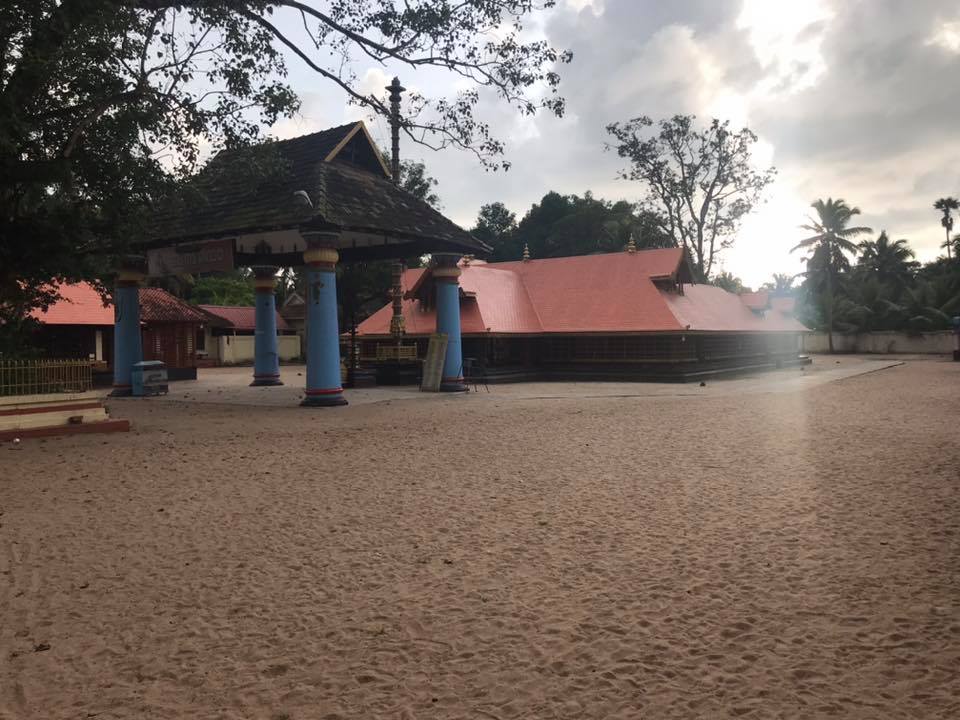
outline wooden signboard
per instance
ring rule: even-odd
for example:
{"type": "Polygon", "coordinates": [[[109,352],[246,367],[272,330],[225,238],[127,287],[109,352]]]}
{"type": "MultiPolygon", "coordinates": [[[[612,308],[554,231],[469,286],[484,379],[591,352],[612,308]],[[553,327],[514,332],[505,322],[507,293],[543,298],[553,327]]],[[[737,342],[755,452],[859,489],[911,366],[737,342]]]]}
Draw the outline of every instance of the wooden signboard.
{"type": "Polygon", "coordinates": [[[423,368],[421,384],[421,391],[438,392],[442,378],[442,374],[448,341],[447,334],[440,333],[431,335],[423,368]]]}
{"type": "Polygon", "coordinates": [[[221,271],[229,271],[234,269],[234,239],[223,239],[194,243],[187,243],[174,246],[147,250],[148,272],[151,277],[221,271]]]}

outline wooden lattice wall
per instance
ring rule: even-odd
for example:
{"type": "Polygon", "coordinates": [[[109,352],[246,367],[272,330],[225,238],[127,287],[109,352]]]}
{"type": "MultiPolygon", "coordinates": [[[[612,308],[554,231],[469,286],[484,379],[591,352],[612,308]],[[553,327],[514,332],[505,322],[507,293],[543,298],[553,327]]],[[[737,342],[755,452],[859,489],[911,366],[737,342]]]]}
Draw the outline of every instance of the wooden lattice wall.
{"type": "Polygon", "coordinates": [[[185,323],[164,323],[151,325],[143,330],[143,356],[145,360],[159,360],[164,362],[168,368],[191,368],[196,367],[196,353],[195,342],[198,325],[185,323]]]}

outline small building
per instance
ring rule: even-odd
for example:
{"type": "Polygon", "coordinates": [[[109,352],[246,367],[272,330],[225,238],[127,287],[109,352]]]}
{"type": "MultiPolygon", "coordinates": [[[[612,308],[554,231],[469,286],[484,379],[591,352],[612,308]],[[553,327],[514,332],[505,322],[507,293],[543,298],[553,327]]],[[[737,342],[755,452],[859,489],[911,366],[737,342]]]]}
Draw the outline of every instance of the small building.
{"type": "MultiPolygon", "coordinates": [[[[617,253],[497,263],[466,259],[460,263],[460,314],[464,357],[486,365],[489,379],[646,379],[687,380],[733,370],[773,367],[799,362],[799,334],[808,330],[792,316],[792,305],[762,293],[742,297],[713,286],[695,283],[683,250],[670,248],[617,253]]],[[[403,276],[405,341],[423,359],[429,336],[437,330],[432,268],[408,269],[403,276]]],[[[390,344],[391,306],[387,304],[358,326],[363,363],[376,364],[390,344]]]]}
{"type": "Polygon", "coordinates": [[[288,326],[301,338],[301,342],[305,347],[306,329],[306,305],[305,301],[301,295],[295,291],[289,293],[283,303],[279,312],[288,326]]]}
{"type": "MultiPolygon", "coordinates": [[[[36,338],[37,345],[50,357],[62,359],[87,359],[93,364],[97,383],[109,384],[113,364],[114,309],[110,301],[105,301],[93,284],[85,283],[59,285],[60,299],[44,311],[36,310],[30,314],[41,323],[36,338]]],[[[196,339],[209,319],[204,313],[160,288],[140,288],[139,294],[141,339],[144,360],[162,360],[167,366],[170,379],[196,379],[196,339]]]]}
{"type": "MultiPolygon", "coordinates": [[[[208,321],[197,338],[197,351],[203,365],[228,365],[253,363],[255,353],[256,308],[252,306],[234,306],[200,305],[197,307],[207,315],[208,321]]],[[[301,338],[280,313],[276,313],[277,349],[280,361],[291,361],[301,357],[301,338]]]]}

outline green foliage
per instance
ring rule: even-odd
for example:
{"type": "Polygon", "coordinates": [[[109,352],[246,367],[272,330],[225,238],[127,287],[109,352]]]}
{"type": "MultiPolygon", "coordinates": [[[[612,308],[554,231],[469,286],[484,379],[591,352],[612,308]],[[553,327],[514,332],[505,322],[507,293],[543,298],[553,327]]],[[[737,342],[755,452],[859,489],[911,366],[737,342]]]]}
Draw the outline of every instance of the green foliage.
{"type": "Polygon", "coordinates": [[[950,234],[954,226],[953,211],[960,210],[960,200],[954,197],[943,197],[934,202],[933,208],[942,212],[941,225],[944,228],[946,239],[941,245],[947,252],[947,258],[957,257],[957,254],[953,247],[957,241],[957,237],[951,241],[950,234]]]}
{"type": "Polygon", "coordinates": [[[775,273],[771,281],[764,283],[761,289],[769,291],[776,295],[792,295],[794,292],[794,287],[795,277],[788,274],[775,273]]]}
{"type": "Polygon", "coordinates": [[[943,257],[922,266],[913,260],[914,254],[906,239],[892,241],[884,230],[873,240],[866,240],[854,245],[851,239],[870,230],[848,225],[859,211],[839,199],[816,203],[818,219],[804,227],[818,233],[797,246],[812,250],[799,294],[798,317],[808,326],[828,331],[837,330],[848,332],[897,331],[918,333],[950,329],[952,317],[960,313],[960,261],[943,257]],[[852,265],[848,255],[857,252],[857,262],[852,265]]]}
{"type": "Polygon", "coordinates": [[[817,216],[800,227],[814,234],[800,241],[791,251],[803,250],[812,252],[807,261],[807,301],[820,303],[827,333],[830,352],[833,352],[834,308],[838,274],[850,270],[847,253],[856,253],[858,246],[851,240],[856,236],[871,232],[870,228],[850,225],[851,220],[860,213],[859,208],[851,207],[842,199],[829,198],[825,200],[817,200],[812,204],[817,216]]]}
{"type": "Polygon", "coordinates": [[[201,278],[194,283],[190,289],[189,299],[192,304],[202,305],[253,306],[255,302],[255,291],[251,274],[244,272],[236,272],[225,275],[214,275],[201,278]]]}
{"type": "Polygon", "coordinates": [[[740,278],[727,271],[722,271],[716,274],[710,279],[710,284],[732,293],[739,294],[746,291],[749,292],[749,289],[744,286],[740,278]]]}
{"type": "Polygon", "coordinates": [[[775,169],[756,170],[752,162],[752,149],[758,137],[746,127],[734,133],[728,123],[713,119],[706,128],[697,128],[694,116],[677,115],[669,119],[658,121],[656,131],[650,132],[654,121],[645,116],[606,126],[616,143],[607,147],[629,162],[629,168],[619,174],[621,178],[640,182],[647,191],[641,207],[656,212],[661,221],[662,230],[689,252],[699,279],[709,278],[717,255],[731,245],[742,220],[762,199],[765,190],[775,175],[775,169]]]}
{"type": "Polygon", "coordinates": [[[300,102],[285,81],[284,47],[357,104],[385,117],[390,112],[381,93],[365,94],[359,78],[347,71],[350,55],[419,67],[433,66],[470,81],[452,98],[409,94],[401,126],[411,140],[434,148],[452,146],[475,153],[487,167],[503,167],[503,145],[474,114],[483,87],[491,90],[505,103],[528,115],[541,110],[559,115],[564,111],[556,68],[572,58],[541,40],[525,41],[523,22],[534,9],[529,0],[467,0],[450,5],[424,0],[397,3],[372,0],[72,0],[6,0],[0,8],[0,323],[10,327],[23,312],[55,300],[49,280],[108,279],[117,257],[129,251],[128,242],[144,234],[143,219],[157,199],[197,168],[203,149],[219,150],[258,141],[262,128],[296,112],[300,102]],[[301,24],[309,37],[299,43],[283,34],[277,15],[301,24]]]}
{"type": "Polygon", "coordinates": [[[401,181],[400,186],[415,197],[422,200],[435,209],[440,209],[441,205],[439,195],[434,191],[438,185],[438,181],[427,173],[426,167],[423,162],[401,161],[401,181]]]}
{"type": "Polygon", "coordinates": [[[495,248],[491,256],[492,261],[517,260],[521,258],[524,245],[528,245],[532,258],[546,258],[623,251],[632,235],[638,248],[671,247],[674,242],[663,230],[659,219],[654,214],[626,201],[612,202],[596,198],[588,191],[582,197],[575,195],[563,195],[551,191],[530,208],[517,225],[515,216],[500,203],[493,203],[482,207],[475,227],[471,232],[495,248]]]}

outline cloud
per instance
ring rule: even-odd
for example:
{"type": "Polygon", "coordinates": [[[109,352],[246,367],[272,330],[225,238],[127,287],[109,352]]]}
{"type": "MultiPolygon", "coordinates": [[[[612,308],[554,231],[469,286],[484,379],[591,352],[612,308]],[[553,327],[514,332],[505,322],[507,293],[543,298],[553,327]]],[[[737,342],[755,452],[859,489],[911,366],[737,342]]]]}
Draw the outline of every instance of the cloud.
{"type": "MultiPolygon", "coordinates": [[[[799,257],[789,255],[810,202],[817,197],[842,197],[863,209],[863,223],[909,238],[923,260],[933,257],[942,238],[938,218],[930,206],[938,196],[960,194],[960,134],[955,131],[960,108],[960,2],[945,0],[809,0],[802,2],[691,0],[676,4],[657,0],[566,0],[535,18],[531,32],[575,53],[573,63],[560,68],[567,111],[563,119],[544,115],[526,119],[491,94],[483,94],[478,111],[497,137],[508,140],[509,173],[487,173],[470,155],[452,150],[435,154],[406,140],[401,149],[404,156],[424,160],[437,178],[446,213],[465,226],[471,225],[481,204],[499,200],[521,214],[549,190],[578,194],[590,189],[609,200],[639,198],[642,187],[615,179],[621,160],[604,149],[606,124],[643,114],[658,118],[680,113],[723,116],[749,125],[763,140],[758,150],[780,170],[768,203],[745,226],[737,247],[726,255],[725,267],[757,285],[774,272],[799,270],[799,257]]],[[[415,72],[403,67],[359,68],[355,72],[373,88],[397,74],[408,88],[415,84],[427,96],[455,93],[459,79],[437,70],[415,72]]],[[[331,125],[343,121],[343,98],[311,74],[303,87],[317,93],[315,102],[305,102],[303,115],[331,125]]],[[[301,88],[300,75],[291,75],[295,88],[301,88]]]]}

